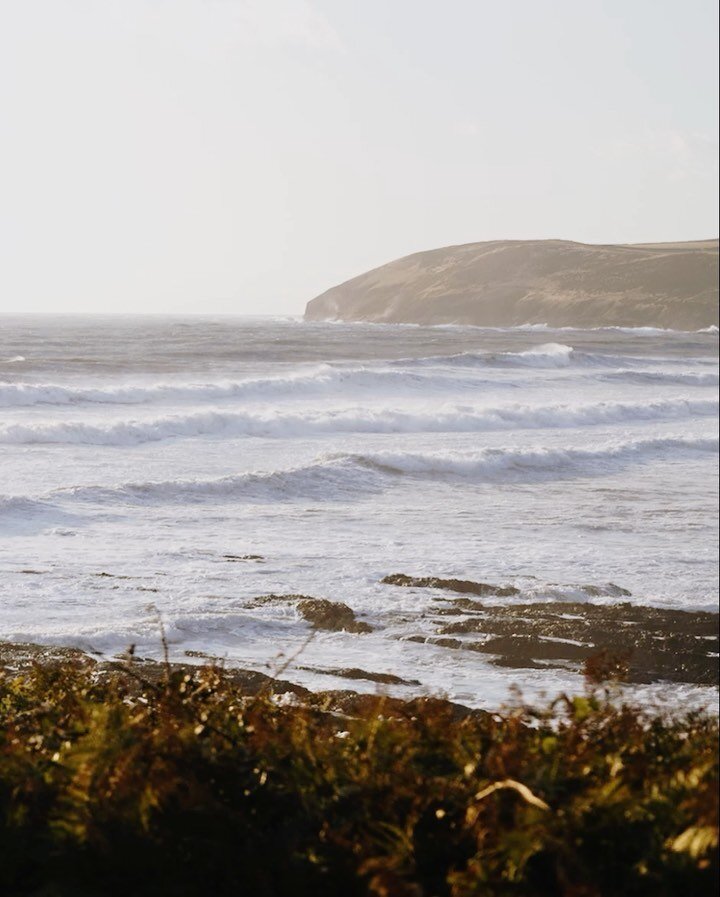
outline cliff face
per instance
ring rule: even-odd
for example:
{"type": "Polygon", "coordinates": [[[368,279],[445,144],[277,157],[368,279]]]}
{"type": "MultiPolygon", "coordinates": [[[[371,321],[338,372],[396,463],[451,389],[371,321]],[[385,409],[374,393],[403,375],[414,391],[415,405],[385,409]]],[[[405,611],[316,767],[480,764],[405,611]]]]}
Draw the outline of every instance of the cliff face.
{"type": "Polygon", "coordinates": [[[309,302],[304,316],[310,320],[331,319],[396,323],[456,323],[486,326],[506,326],[539,322],[554,326],[651,326],[693,330],[718,324],[718,241],[631,245],[592,245],[555,240],[551,241],[500,241],[460,245],[417,253],[389,263],[332,288],[309,302]]]}

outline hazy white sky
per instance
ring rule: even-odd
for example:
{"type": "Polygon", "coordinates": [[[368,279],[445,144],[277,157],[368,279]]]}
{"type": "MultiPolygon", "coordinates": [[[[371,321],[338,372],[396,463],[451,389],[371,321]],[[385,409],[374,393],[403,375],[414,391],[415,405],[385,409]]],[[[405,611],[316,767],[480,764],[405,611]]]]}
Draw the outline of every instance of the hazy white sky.
{"type": "Polygon", "coordinates": [[[505,238],[568,238],[591,242],[703,239],[717,234],[717,3],[713,0],[269,0],[0,0],[0,311],[301,313],[307,300],[333,284],[409,252],[453,243],[505,238]]]}

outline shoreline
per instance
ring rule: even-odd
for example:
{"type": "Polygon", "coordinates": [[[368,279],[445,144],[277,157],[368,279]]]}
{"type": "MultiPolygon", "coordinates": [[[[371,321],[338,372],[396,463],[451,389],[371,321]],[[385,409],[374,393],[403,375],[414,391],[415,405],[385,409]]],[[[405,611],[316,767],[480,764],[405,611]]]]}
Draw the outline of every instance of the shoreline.
{"type": "MultiPolygon", "coordinates": [[[[674,697],[671,690],[679,686],[716,691],[718,682],[718,614],[706,611],[674,610],[630,603],[628,592],[615,586],[614,604],[595,604],[585,601],[556,601],[524,603],[496,603],[499,598],[518,590],[473,581],[410,576],[400,573],[387,575],[382,582],[400,591],[431,592],[435,600],[431,608],[418,616],[425,634],[393,637],[403,642],[429,645],[444,652],[475,655],[483,664],[517,671],[519,681],[525,672],[569,673],[577,677],[577,685],[565,691],[582,692],[584,676],[612,679],[621,685],[623,701],[650,705],[687,705],[688,695],[674,697]],[[640,697],[648,687],[660,693],[640,697]]],[[[493,706],[479,707],[426,688],[420,680],[399,674],[399,670],[374,671],[352,665],[325,667],[303,663],[302,650],[265,672],[207,651],[177,648],[165,660],[136,656],[134,646],[126,654],[102,655],[75,647],[0,640],[0,670],[22,674],[37,664],[55,666],[73,662],[91,668],[98,677],[126,674],[128,667],[151,681],[159,681],[170,669],[193,673],[204,667],[216,668],[249,695],[264,693],[307,699],[330,695],[341,703],[371,701],[380,695],[398,703],[424,699],[443,700],[468,712],[495,712],[493,706]],[[326,677],[329,687],[321,687],[326,677]]],[[[292,608],[308,625],[308,640],[316,633],[345,633],[360,639],[375,630],[344,603],[297,594],[285,595],[271,594],[254,598],[254,605],[269,604],[292,608]]],[[[690,698],[690,704],[713,706],[714,701],[690,698]]],[[[512,699],[514,686],[509,686],[508,699],[512,699]]],[[[520,595],[509,595],[516,602],[520,595]]]]}
{"type": "MultiPolygon", "coordinates": [[[[349,689],[334,689],[312,690],[292,681],[255,670],[216,664],[209,658],[205,664],[160,660],[130,656],[98,659],[78,648],[0,641],[0,682],[4,673],[21,678],[31,675],[38,667],[48,670],[76,669],[89,673],[94,680],[104,685],[116,684],[137,694],[146,688],[154,688],[177,676],[198,677],[205,672],[218,673],[222,679],[248,699],[263,698],[283,706],[315,708],[325,713],[354,716],[377,712],[380,701],[385,710],[404,710],[408,708],[435,705],[448,709],[454,719],[479,718],[492,714],[487,710],[470,707],[447,698],[426,694],[418,694],[399,697],[382,690],[364,693],[349,689]]],[[[368,672],[350,669],[348,679],[362,678],[352,674],[368,672]]],[[[398,683],[377,683],[383,685],[398,683]]]]}

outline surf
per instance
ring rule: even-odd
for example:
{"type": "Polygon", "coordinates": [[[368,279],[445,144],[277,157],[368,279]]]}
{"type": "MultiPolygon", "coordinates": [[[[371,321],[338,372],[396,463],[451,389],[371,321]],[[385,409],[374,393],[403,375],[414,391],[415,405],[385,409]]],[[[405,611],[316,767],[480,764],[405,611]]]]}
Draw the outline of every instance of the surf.
{"type": "Polygon", "coordinates": [[[718,401],[713,399],[670,398],[651,402],[603,402],[574,405],[568,404],[524,405],[515,403],[484,407],[438,405],[433,411],[412,411],[389,407],[359,407],[346,410],[297,412],[277,410],[266,412],[212,410],[162,416],[145,420],[123,420],[98,424],[81,421],[70,421],[8,424],[0,426],[0,444],[68,444],[102,446],[129,446],[182,438],[221,437],[289,439],[338,434],[382,434],[475,432],[532,429],[561,429],[630,423],[674,420],[718,415],[718,401]]]}

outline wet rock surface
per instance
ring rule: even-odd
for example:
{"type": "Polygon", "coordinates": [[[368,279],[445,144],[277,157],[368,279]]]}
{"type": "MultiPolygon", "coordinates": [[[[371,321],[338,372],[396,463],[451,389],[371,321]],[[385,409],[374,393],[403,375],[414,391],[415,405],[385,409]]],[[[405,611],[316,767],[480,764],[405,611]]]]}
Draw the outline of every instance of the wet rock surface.
{"type": "MultiPolygon", "coordinates": [[[[21,674],[35,664],[54,666],[70,663],[91,667],[98,677],[117,677],[130,682],[159,683],[167,676],[168,666],[163,662],[133,656],[126,659],[96,659],[78,649],[23,643],[0,642],[0,670],[11,674],[21,674]]],[[[291,693],[300,696],[311,694],[309,690],[299,685],[253,670],[223,668],[226,676],[246,694],[253,695],[262,691],[271,694],[291,693]]],[[[192,674],[197,672],[198,666],[193,664],[171,663],[168,667],[174,672],[180,671],[192,674]]],[[[202,657],[210,662],[218,659],[200,652],[186,652],[189,656],[202,657]]]]}
{"type": "Polygon", "coordinates": [[[40,645],[32,643],[26,643],[4,642],[0,641],[0,669],[12,672],[21,672],[37,663],[55,664],[69,662],[74,662],[95,665],[95,661],[80,649],[40,645]]]}
{"type": "Polygon", "coordinates": [[[341,602],[334,602],[326,599],[310,598],[305,598],[297,603],[297,609],[301,616],[310,623],[316,629],[330,631],[345,631],[355,633],[367,633],[373,631],[373,627],[362,621],[357,620],[354,611],[347,605],[341,602]]]}
{"type": "Polygon", "coordinates": [[[425,577],[410,576],[402,573],[394,573],[384,577],[381,582],[385,584],[403,587],[440,589],[461,594],[471,594],[483,597],[488,596],[502,597],[520,595],[520,590],[511,586],[501,586],[485,583],[451,578],[425,577]]]}
{"type": "Polygon", "coordinates": [[[265,560],[262,555],[254,554],[237,555],[233,554],[223,554],[222,559],[228,562],[237,562],[250,561],[259,562],[265,560]]]}
{"type": "Polygon", "coordinates": [[[524,668],[559,667],[581,670],[585,664],[603,652],[622,658],[627,681],[640,684],[664,681],[712,686],[718,682],[718,613],[693,612],[637,605],[626,602],[605,605],[566,601],[504,605],[485,605],[460,598],[456,607],[465,617],[448,622],[448,608],[441,608],[436,616],[436,636],[414,636],[410,639],[453,649],[474,651],[490,655],[494,664],[505,667],[524,668]]]}
{"type": "MultiPolygon", "coordinates": [[[[188,656],[206,659],[209,666],[219,666],[225,676],[247,696],[262,694],[283,696],[320,712],[346,716],[360,715],[373,711],[382,712],[386,715],[409,715],[433,702],[451,708],[454,718],[483,715],[484,711],[475,710],[441,699],[421,697],[408,701],[383,694],[363,694],[350,690],[330,690],[313,692],[302,686],[255,670],[227,668],[210,654],[187,651],[188,656]]],[[[0,642],[0,674],[21,675],[37,663],[46,666],[82,665],[91,668],[93,675],[99,679],[116,679],[132,691],[140,691],[149,684],[153,686],[165,682],[169,671],[173,674],[180,672],[192,676],[198,673],[199,667],[193,664],[173,663],[167,665],[163,662],[134,656],[127,659],[96,659],[78,649],[25,643],[0,642]]],[[[317,671],[352,679],[364,679],[380,683],[413,685],[417,682],[386,674],[373,673],[355,668],[317,671]]]]}
{"type": "Polygon", "coordinates": [[[337,690],[320,692],[309,695],[302,703],[327,711],[352,717],[364,717],[375,714],[385,717],[405,717],[412,718],[434,708],[450,711],[452,721],[458,721],[467,718],[478,718],[488,716],[488,711],[472,708],[441,698],[423,696],[407,700],[386,695],[359,694],[352,691],[337,690]]]}
{"type": "Polygon", "coordinates": [[[306,595],[296,593],[282,594],[269,593],[269,594],[258,596],[249,604],[249,607],[261,607],[267,605],[274,605],[293,604],[303,600],[310,601],[319,600],[306,595]]]}
{"type": "Polygon", "coordinates": [[[373,631],[373,627],[364,621],[358,620],[353,610],[346,603],[294,593],[286,594],[277,594],[271,593],[254,598],[248,607],[262,607],[270,605],[294,605],[301,617],[311,624],[314,629],[328,631],[344,631],[360,634],[368,633],[373,631]]]}
{"type": "Polygon", "coordinates": [[[329,675],[356,680],[364,680],[382,684],[401,685],[420,685],[419,680],[411,679],[407,679],[388,673],[379,673],[368,671],[358,668],[330,668],[326,669],[313,667],[302,666],[297,668],[302,670],[325,675],[329,675]]]}

